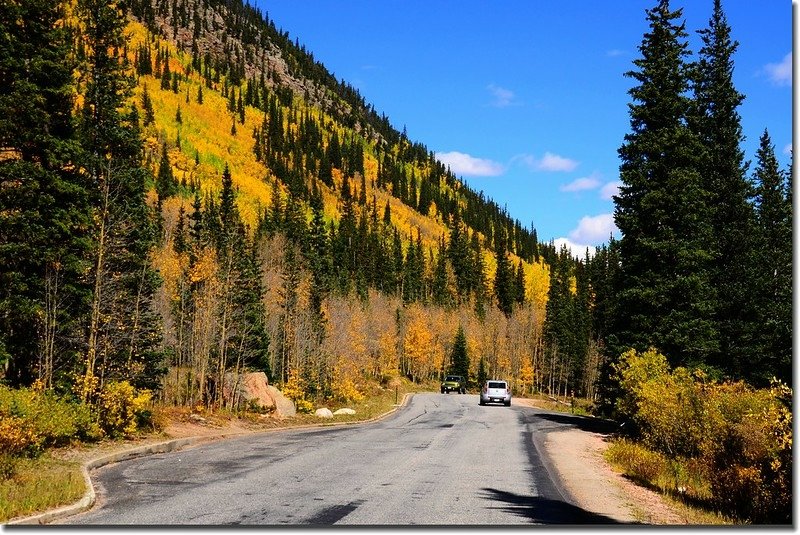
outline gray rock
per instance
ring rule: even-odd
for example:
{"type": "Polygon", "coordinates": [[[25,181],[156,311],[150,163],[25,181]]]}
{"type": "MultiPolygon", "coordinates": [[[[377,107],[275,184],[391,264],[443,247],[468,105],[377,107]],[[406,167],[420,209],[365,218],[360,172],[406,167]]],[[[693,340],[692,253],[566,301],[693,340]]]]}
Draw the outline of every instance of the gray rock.
{"type": "Polygon", "coordinates": [[[342,408],[333,412],[333,415],[352,415],[356,414],[356,411],[350,408],[342,408]]]}
{"type": "Polygon", "coordinates": [[[315,411],[315,415],[320,418],[331,418],[333,417],[333,413],[327,408],[320,408],[315,411]]]}

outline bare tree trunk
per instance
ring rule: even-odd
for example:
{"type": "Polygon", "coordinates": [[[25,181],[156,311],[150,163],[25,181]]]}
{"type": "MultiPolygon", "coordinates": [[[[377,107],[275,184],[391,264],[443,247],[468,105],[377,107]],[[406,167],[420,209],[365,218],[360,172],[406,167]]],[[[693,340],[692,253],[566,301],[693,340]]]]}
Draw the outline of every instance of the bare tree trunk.
{"type": "Polygon", "coordinates": [[[94,381],[98,339],[100,324],[100,305],[104,296],[102,292],[102,282],[105,263],[106,236],[106,226],[109,213],[110,179],[110,162],[108,172],[102,184],[102,197],[100,215],[100,225],[98,232],[97,256],[94,268],[94,279],[90,319],[84,377],[84,391],[80,394],[84,402],[89,401],[91,384],[94,381]]]}
{"type": "Polygon", "coordinates": [[[53,384],[53,376],[55,364],[55,342],[58,329],[58,316],[60,305],[59,285],[60,279],[58,266],[48,263],[46,267],[45,280],[45,313],[43,331],[40,351],[38,377],[44,384],[45,388],[51,388],[53,384]]]}
{"type": "Polygon", "coordinates": [[[147,263],[143,261],[134,308],[133,322],[129,345],[127,363],[130,370],[133,358],[137,351],[137,340],[139,325],[141,310],[140,312],[143,288],[147,271],[147,263]]]}

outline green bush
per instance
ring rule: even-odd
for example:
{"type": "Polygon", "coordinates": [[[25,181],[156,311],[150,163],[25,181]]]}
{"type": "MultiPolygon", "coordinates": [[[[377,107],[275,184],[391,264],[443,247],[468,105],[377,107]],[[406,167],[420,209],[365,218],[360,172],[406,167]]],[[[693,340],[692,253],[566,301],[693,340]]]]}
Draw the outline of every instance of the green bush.
{"type": "Polygon", "coordinates": [[[608,449],[606,455],[609,461],[623,467],[625,475],[641,482],[654,485],[666,470],[668,465],[666,457],[639,444],[624,439],[614,442],[608,449]]]}
{"type": "Polygon", "coordinates": [[[737,384],[720,387],[721,406],[727,418],[718,438],[720,443],[709,460],[715,474],[712,484],[715,505],[722,509],[754,523],[792,523],[792,390],[776,381],[770,389],[754,391],[737,384]]]}

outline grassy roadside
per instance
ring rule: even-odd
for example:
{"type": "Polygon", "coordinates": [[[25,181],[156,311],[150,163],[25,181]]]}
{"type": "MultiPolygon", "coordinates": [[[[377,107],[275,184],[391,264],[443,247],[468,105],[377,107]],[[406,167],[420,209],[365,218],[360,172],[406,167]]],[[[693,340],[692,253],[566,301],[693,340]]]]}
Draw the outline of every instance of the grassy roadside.
{"type": "MultiPolygon", "coordinates": [[[[70,447],[53,449],[36,458],[17,460],[13,476],[0,479],[0,523],[5,523],[14,518],[31,515],[76,502],[82,497],[86,490],[81,470],[82,463],[91,458],[127,449],[149,442],[168,440],[175,437],[161,431],[154,430],[148,433],[141,433],[129,439],[107,440],[94,444],[79,443],[70,447]]],[[[324,425],[343,423],[355,423],[373,419],[392,410],[396,402],[401,403],[406,393],[433,391],[439,384],[414,385],[407,381],[398,382],[397,387],[375,388],[361,402],[345,404],[317,404],[315,408],[326,406],[332,410],[346,406],[356,411],[355,415],[340,415],[328,420],[322,420],[312,414],[299,414],[294,417],[279,419],[246,412],[236,413],[221,411],[202,415],[208,426],[223,435],[229,428],[237,431],[256,432],[279,428],[286,428],[317,424],[324,425]]],[[[160,423],[165,429],[174,421],[186,421],[191,413],[188,409],[163,408],[158,410],[160,423]]]]}
{"type": "Polygon", "coordinates": [[[0,522],[5,522],[18,516],[26,516],[78,501],[83,495],[86,489],[79,462],[57,459],[47,453],[35,459],[20,459],[17,463],[14,475],[7,479],[0,479],[0,522]]]}
{"type": "Polygon", "coordinates": [[[706,478],[694,465],[667,459],[655,452],[650,451],[641,445],[622,438],[613,440],[604,454],[606,461],[617,471],[638,485],[659,493],[671,507],[675,509],[690,524],[704,526],[733,525],[738,523],[703,504],[711,498],[711,490],[706,478]]]}
{"type": "MultiPolygon", "coordinates": [[[[671,463],[638,445],[622,438],[611,438],[609,446],[604,453],[604,459],[614,471],[621,474],[638,486],[654,491],[664,499],[665,503],[690,525],[709,526],[735,525],[737,522],[704,506],[700,497],[707,499],[710,495],[708,484],[694,466],[681,466],[671,463]],[[675,491],[680,487],[684,492],[675,491]]],[[[535,394],[526,397],[537,407],[550,411],[592,417],[592,404],[590,400],[576,398],[573,405],[569,399],[554,399],[546,395],[535,394]]]]}

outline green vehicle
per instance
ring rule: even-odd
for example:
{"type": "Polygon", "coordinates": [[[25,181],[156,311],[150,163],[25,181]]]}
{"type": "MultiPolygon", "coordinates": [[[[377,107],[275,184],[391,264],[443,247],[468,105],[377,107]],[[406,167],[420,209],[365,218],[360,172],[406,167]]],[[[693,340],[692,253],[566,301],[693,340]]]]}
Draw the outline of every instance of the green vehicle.
{"type": "Polygon", "coordinates": [[[447,375],[444,381],[441,385],[441,393],[457,392],[461,394],[466,394],[466,382],[462,376],[452,375],[447,375]]]}

